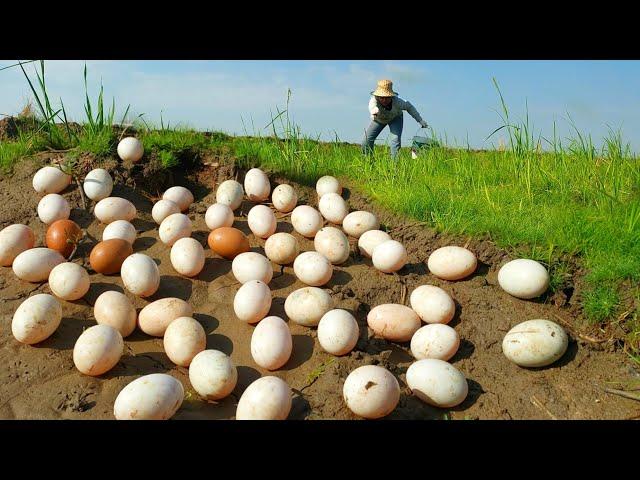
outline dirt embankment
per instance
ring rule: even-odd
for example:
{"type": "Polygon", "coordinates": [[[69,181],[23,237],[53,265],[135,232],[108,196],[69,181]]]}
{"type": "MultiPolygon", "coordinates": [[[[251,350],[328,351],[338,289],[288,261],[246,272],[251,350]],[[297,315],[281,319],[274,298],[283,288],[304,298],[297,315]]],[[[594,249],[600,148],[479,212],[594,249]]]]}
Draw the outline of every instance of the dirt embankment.
{"type": "MultiPolygon", "coordinates": [[[[510,257],[487,240],[469,242],[480,262],[475,275],[461,282],[447,282],[430,275],[425,261],[434,249],[447,244],[465,245],[466,240],[442,235],[373,207],[392,237],[406,244],[410,262],[396,275],[384,275],[358,254],[352,238],[353,252],[346,264],[337,266],[328,286],[336,306],[352,312],[360,324],[361,336],[354,352],[339,358],[323,353],[316,339],[316,331],[289,322],[293,337],[293,355],[285,366],[272,374],[256,366],[250,355],[250,339],[254,327],[236,320],[231,303],[239,286],[231,273],[231,262],[218,258],[205,246],[208,233],[203,217],[207,207],[215,201],[215,189],[222,180],[235,177],[242,182],[243,173],[214,159],[192,172],[163,171],[152,163],[127,167],[112,159],[98,165],[87,156],[83,168],[109,167],[116,183],[112,195],[130,199],[139,211],[134,224],[140,233],[133,249],[155,258],[161,273],[160,290],[147,301],[126,293],[138,309],[159,298],[174,296],[189,301],[207,334],[207,347],[230,354],[240,373],[238,384],[232,395],[218,404],[202,402],[190,386],[187,369],[175,366],[164,353],[161,340],[137,331],[125,340],[125,353],[116,368],[97,379],[80,374],[73,365],[72,346],[84,328],[95,324],[92,307],[97,297],[106,290],[124,291],[120,277],[90,273],[92,286],[83,300],[63,303],[63,321],[54,335],[36,346],[21,345],[12,337],[10,325],[15,308],[32,293],[51,293],[48,286],[19,281],[10,268],[0,267],[0,418],[63,418],[112,419],[113,403],[121,388],[143,374],[163,372],[177,377],[185,387],[186,398],[175,419],[233,418],[237,401],[248,384],[262,375],[275,375],[287,381],[295,393],[290,419],[355,419],[342,400],[342,386],[347,375],[360,365],[382,364],[398,377],[402,390],[400,403],[389,419],[479,418],[484,419],[619,419],[640,416],[640,405],[634,401],[605,393],[602,388],[640,381],[640,374],[625,354],[613,348],[604,348],[574,332],[571,298],[564,300],[551,297],[531,302],[508,296],[497,284],[497,270],[510,257]],[[412,360],[408,344],[394,344],[371,336],[365,317],[372,307],[384,303],[408,302],[409,293],[420,284],[435,284],[453,295],[458,310],[450,325],[461,335],[460,350],[450,361],[468,377],[469,395],[463,404],[451,410],[428,407],[410,394],[404,375],[412,360]],[[150,215],[152,205],[166,187],[176,184],[191,188],[196,200],[188,212],[195,228],[192,236],[204,245],[207,259],[204,270],[194,279],[181,278],[172,268],[169,258],[170,249],[159,241],[157,227],[150,215]],[[518,322],[543,317],[567,326],[571,339],[567,353],[553,366],[543,369],[523,369],[509,362],[500,351],[503,335],[518,322]]],[[[37,198],[30,183],[34,172],[51,155],[42,155],[36,161],[17,164],[14,175],[0,178],[0,229],[12,223],[26,223],[36,231],[37,245],[43,245],[45,228],[36,215],[37,198]]],[[[90,212],[82,211],[78,189],[73,185],[63,193],[72,206],[71,218],[87,231],[90,240],[80,248],[74,262],[88,267],[88,254],[105,229],[90,212]]],[[[305,286],[295,278],[291,267],[285,267],[281,276],[278,268],[271,283],[273,302],[270,314],[285,317],[284,302],[289,292],[305,286]]],[[[252,204],[246,201],[237,213],[235,226],[248,234],[253,251],[263,252],[264,241],[251,235],[245,217],[252,204]]],[[[313,250],[313,243],[294,232],[287,215],[278,221],[278,230],[295,234],[303,251],[313,250]]],[[[294,184],[300,198],[299,204],[318,205],[313,189],[294,184]]],[[[345,195],[352,209],[372,209],[370,201],[347,191],[345,195]]],[[[274,176],[273,185],[285,180],[274,176]]]]}

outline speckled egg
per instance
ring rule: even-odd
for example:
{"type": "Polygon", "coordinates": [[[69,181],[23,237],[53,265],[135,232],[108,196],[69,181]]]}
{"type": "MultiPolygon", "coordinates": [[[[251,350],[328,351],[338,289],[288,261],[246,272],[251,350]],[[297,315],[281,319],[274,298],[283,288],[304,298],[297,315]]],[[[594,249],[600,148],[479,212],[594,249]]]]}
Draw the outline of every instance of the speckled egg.
{"type": "Polygon", "coordinates": [[[283,232],[279,232],[272,235],[266,240],[264,248],[266,256],[273,262],[280,265],[289,265],[295,260],[299,252],[299,247],[297,239],[291,234],[283,232]]]}
{"type": "Polygon", "coordinates": [[[342,223],[343,230],[349,235],[355,238],[360,238],[365,232],[379,229],[380,223],[375,214],[365,211],[354,211],[345,216],[342,223]]]}
{"type": "Polygon", "coordinates": [[[290,212],[296,207],[298,198],[294,189],[291,185],[285,184],[281,184],[275,188],[272,194],[272,202],[274,206],[278,211],[286,213],[290,212]]]}
{"type": "Polygon", "coordinates": [[[307,205],[300,205],[293,210],[291,214],[291,222],[295,231],[301,235],[308,238],[313,238],[322,227],[324,222],[322,216],[319,211],[307,205]]]}
{"type": "Polygon", "coordinates": [[[229,206],[234,211],[240,207],[244,194],[243,186],[238,182],[234,180],[226,180],[220,184],[216,192],[216,202],[222,204],[229,206]]]}
{"type": "Polygon", "coordinates": [[[234,276],[239,282],[243,284],[253,280],[258,280],[266,284],[270,282],[273,276],[273,268],[269,260],[264,256],[256,252],[244,252],[234,258],[232,265],[232,271],[234,276]]]}
{"type": "Polygon", "coordinates": [[[299,280],[308,285],[318,287],[326,284],[331,279],[333,271],[333,266],[329,260],[323,255],[317,252],[310,251],[300,254],[295,260],[293,265],[294,273],[299,280]]]}
{"type": "Polygon", "coordinates": [[[350,244],[345,234],[340,229],[333,227],[324,227],[318,231],[314,239],[314,247],[317,252],[325,256],[332,264],[337,265],[346,262],[349,257],[350,251],[350,244]]]}
{"type": "Polygon", "coordinates": [[[323,315],[334,308],[333,299],[327,291],[316,287],[305,287],[296,290],[289,294],[285,301],[285,312],[289,319],[298,324],[309,327],[313,327],[318,325],[323,315]]]}
{"type": "Polygon", "coordinates": [[[543,319],[536,319],[523,322],[513,327],[504,337],[502,347],[504,355],[511,361],[522,367],[544,367],[552,364],[562,357],[568,348],[568,337],[563,328],[554,322],[543,319]]]}

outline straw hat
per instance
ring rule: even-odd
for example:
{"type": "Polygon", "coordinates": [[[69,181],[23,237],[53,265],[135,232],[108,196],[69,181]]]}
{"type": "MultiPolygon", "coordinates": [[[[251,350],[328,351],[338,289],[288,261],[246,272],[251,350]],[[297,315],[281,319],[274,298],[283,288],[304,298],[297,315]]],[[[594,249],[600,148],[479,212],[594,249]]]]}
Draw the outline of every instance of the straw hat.
{"type": "Polygon", "coordinates": [[[394,97],[398,95],[397,93],[393,91],[392,86],[393,88],[393,82],[390,80],[385,79],[377,81],[377,87],[375,91],[371,92],[372,95],[380,97],[394,97]]]}

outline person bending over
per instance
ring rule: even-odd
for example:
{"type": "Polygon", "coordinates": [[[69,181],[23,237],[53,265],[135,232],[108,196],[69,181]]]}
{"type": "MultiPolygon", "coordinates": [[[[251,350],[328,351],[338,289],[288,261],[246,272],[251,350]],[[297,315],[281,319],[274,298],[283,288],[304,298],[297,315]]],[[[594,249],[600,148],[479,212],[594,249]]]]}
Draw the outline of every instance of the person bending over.
{"type": "Polygon", "coordinates": [[[391,135],[391,157],[396,160],[401,146],[401,138],[403,126],[403,112],[406,110],[423,128],[427,128],[428,124],[422,118],[413,105],[409,102],[399,97],[397,93],[393,91],[393,84],[391,80],[384,79],[377,82],[377,87],[375,91],[371,92],[372,97],[369,102],[369,111],[371,115],[371,122],[366,131],[362,146],[363,153],[370,154],[373,150],[375,140],[384,128],[388,125],[391,135]]]}

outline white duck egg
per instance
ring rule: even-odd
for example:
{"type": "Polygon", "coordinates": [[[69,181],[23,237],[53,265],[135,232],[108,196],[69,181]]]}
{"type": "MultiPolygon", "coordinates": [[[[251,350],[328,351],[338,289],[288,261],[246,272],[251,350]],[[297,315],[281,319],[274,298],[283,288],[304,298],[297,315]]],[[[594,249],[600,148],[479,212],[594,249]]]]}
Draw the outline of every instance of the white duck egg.
{"type": "Polygon", "coordinates": [[[273,268],[270,261],[262,254],[255,252],[245,252],[236,256],[232,262],[232,271],[234,276],[240,283],[244,284],[253,280],[257,280],[267,284],[270,282],[273,276],[273,268]]]}
{"type": "Polygon", "coordinates": [[[323,217],[333,224],[342,224],[343,220],[349,212],[348,206],[345,200],[337,193],[325,193],[320,199],[318,208],[323,217]]]}
{"type": "Polygon", "coordinates": [[[380,223],[375,214],[365,211],[355,211],[350,213],[343,219],[342,226],[345,232],[349,235],[355,238],[360,238],[365,232],[379,229],[380,223]]]}
{"type": "Polygon", "coordinates": [[[343,263],[349,258],[350,250],[350,245],[347,237],[340,229],[333,227],[324,227],[318,231],[314,239],[314,247],[317,252],[323,255],[334,265],[343,263]]]}
{"type": "Polygon", "coordinates": [[[375,419],[383,417],[391,413],[396,407],[400,398],[400,386],[394,375],[385,368],[374,365],[366,365],[355,369],[346,378],[343,388],[343,397],[349,409],[358,416],[369,419],[375,419]]]}
{"type": "Polygon", "coordinates": [[[144,254],[134,253],[125,259],[121,267],[121,277],[125,288],[135,295],[142,297],[148,297],[154,294],[158,290],[160,283],[160,275],[158,267],[152,258],[144,254]]]}
{"type": "Polygon", "coordinates": [[[44,196],[39,202],[37,208],[38,216],[42,222],[48,225],[58,220],[67,219],[69,218],[71,210],[69,203],[61,195],[52,193],[44,196]]]}
{"type": "Polygon", "coordinates": [[[111,176],[107,170],[98,168],[100,169],[92,169],[85,177],[83,184],[83,189],[87,197],[94,201],[99,201],[110,196],[113,188],[113,181],[111,176]]]}
{"type": "Polygon", "coordinates": [[[309,238],[313,238],[322,227],[324,222],[322,216],[319,211],[314,208],[307,205],[300,205],[294,209],[291,215],[291,223],[296,232],[305,237],[309,238]]]}
{"type": "Polygon", "coordinates": [[[316,186],[316,190],[319,198],[328,193],[335,193],[341,195],[342,191],[342,187],[339,182],[335,177],[329,176],[324,176],[317,180],[316,186]]]}
{"type": "Polygon", "coordinates": [[[117,197],[108,197],[99,201],[94,208],[94,214],[99,221],[103,223],[108,224],[117,220],[125,220],[129,222],[135,218],[137,212],[135,206],[129,201],[123,198],[117,197]]]}
{"type": "Polygon", "coordinates": [[[26,344],[33,344],[41,342],[52,335],[61,323],[62,315],[62,307],[56,298],[48,294],[37,294],[30,297],[20,304],[14,313],[11,326],[14,337],[20,342],[26,344]]]}
{"type": "Polygon", "coordinates": [[[33,178],[32,184],[35,191],[41,194],[60,193],[70,184],[72,179],[71,176],[63,172],[58,168],[49,166],[45,166],[37,171],[33,178]]]}
{"type": "Polygon", "coordinates": [[[498,283],[506,292],[515,297],[525,299],[530,299],[535,298],[543,294],[547,289],[549,285],[550,279],[548,272],[544,266],[534,260],[528,259],[517,259],[509,262],[502,266],[498,273],[498,283]]]}
{"type": "Polygon", "coordinates": [[[249,385],[243,393],[238,403],[235,420],[286,420],[290,412],[292,402],[291,395],[291,390],[287,383],[279,378],[274,376],[266,376],[258,379],[249,385]]]}
{"type": "Polygon", "coordinates": [[[112,327],[107,325],[96,325],[86,329],[79,337],[76,342],[73,351],[73,360],[76,367],[82,374],[93,376],[99,376],[115,367],[119,361],[124,351],[124,344],[122,336],[119,331],[112,327]]]}
{"type": "Polygon", "coordinates": [[[106,226],[103,232],[102,240],[104,241],[115,238],[122,239],[133,245],[136,239],[137,233],[135,227],[129,222],[125,220],[116,220],[106,226]]]}
{"type": "Polygon", "coordinates": [[[326,284],[331,279],[333,271],[333,266],[329,260],[323,255],[317,252],[310,251],[300,254],[295,260],[293,264],[294,273],[299,280],[310,286],[318,287],[326,284]]]}
{"type": "Polygon", "coordinates": [[[178,239],[190,237],[192,230],[192,223],[188,216],[181,213],[178,213],[167,216],[162,222],[159,228],[159,238],[165,245],[172,246],[178,239]]]}
{"type": "Polygon", "coordinates": [[[411,351],[413,356],[419,360],[428,358],[432,358],[447,361],[455,355],[460,345],[460,339],[455,329],[447,325],[441,324],[430,324],[424,326],[417,330],[411,339],[411,351]]]}
{"type": "Polygon", "coordinates": [[[99,296],[96,300],[93,311],[95,319],[98,324],[108,325],[118,330],[123,337],[127,337],[135,330],[137,317],[136,310],[131,301],[122,293],[115,291],[106,291],[99,296]]]}
{"type": "Polygon", "coordinates": [[[363,233],[359,238],[358,243],[358,247],[361,254],[362,255],[368,258],[372,258],[373,251],[378,245],[391,239],[390,235],[383,231],[379,230],[370,230],[363,233]]]}
{"type": "Polygon", "coordinates": [[[272,235],[266,240],[264,248],[267,257],[276,264],[283,265],[291,264],[297,258],[299,251],[299,247],[297,239],[291,234],[283,232],[279,232],[272,235]]]}
{"type": "Polygon", "coordinates": [[[171,248],[170,259],[173,268],[180,274],[187,277],[193,277],[199,274],[205,266],[205,255],[203,246],[198,241],[193,238],[188,237],[178,239],[171,248]]]}
{"type": "Polygon", "coordinates": [[[293,210],[297,204],[298,197],[293,187],[287,184],[281,184],[275,188],[272,194],[272,203],[277,210],[281,212],[287,213],[293,210]]]}
{"type": "Polygon", "coordinates": [[[428,258],[428,267],[430,272],[437,277],[443,279],[453,281],[465,278],[472,274],[476,269],[477,265],[477,259],[474,253],[465,248],[456,246],[447,246],[436,249],[428,258]]]}
{"type": "Polygon", "coordinates": [[[114,404],[114,415],[117,420],[168,420],[178,411],[184,399],[184,388],[179,380],[167,374],[157,373],[140,377],[127,385],[119,392],[114,404]]]}
{"type": "Polygon", "coordinates": [[[236,387],[238,375],[237,370],[230,357],[222,352],[215,350],[204,350],[196,355],[192,360],[189,367],[189,379],[191,384],[198,394],[205,399],[213,401],[220,400],[228,396],[236,387]]]}
{"type": "Polygon", "coordinates": [[[464,375],[452,365],[445,361],[437,359],[430,358],[416,361],[407,369],[406,376],[407,384],[415,396],[425,403],[441,408],[450,408],[461,404],[465,399],[468,393],[468,384],[464,375]]]}
{"type": "Polygon", "coordinates": [[[257,280],[252,280],[243,284],[237,292],[234,298],[234,311],[239,320],[252,324],[260,321],[267,315],[271,307],[272,299],[270,288],[264,282],[257,280]]]}
{"type": "Polygon", "coordinates": [[[408,342],[421,325],[420,317],[410,308],[404,305],[398,304],[383,304],[375,307],[370,311],[367,317],[367,322],[369,326],[375,334],[388,340],[398,342],[408,342]]]}
{"type": "Polygon", "coordinates": [[[58,297],[64,300],[71,301],[77,300],[83,297],[88,291],[90,287],[90,280],[87,271],[81,266],[77,264],[69,262],[65,262],[58,265],[52,269],[48,278],[49,286],[54,294],[58,297]]]}
{"type": "Polygon", "coordinates": [[[148,304],[140,312],[138,318],[138,323],[141,330],[145,333],[152,336],[160,337],[164,336],[167,328],[173,320],[182,317],[192,317],[193,313],[193,309],[189,303],[181,299],[174,297],[168,297],[160,299],[148,304]]]}
{"type": "Polygon", "coordinates": [[[290,357],[292,352],[292,336],[289,327],[280,317],[274,316],[270,316],[264,318],[255,328],[252,335],[250,347],[253,360],[261,367],[268,370],[276,370],[286,364],[290,357]]]}
{"type": "Polygon", "coordinates": [[[265,239],[272,235],[276,231],[277,224],[275,216],[272,210],[265,205],[255,205],[249,212],[247,218],[248,225],[251,230],[257,237],[265,239]]]}
{"type": "Polygon", "coordinates": [[[173,214],[180,213],[180,208],[174,201],[162,199],[155,203],[152,209],[152,217],[157,224],[160,225],[164,219],[173,214]]]}
{"type": "Polygon", "coordinates": [[[400,270],[407,262],[408,257],[407,252],[403,244],[394,240],[388,240],[378,245],[374,250],[372,256],[372,262],[375,268],[385,273],[392,273],[400,270]]]}
{"type": "Polygon", "coordinates": [[[13,272],[19,279],[34,283],[47,281],[52,269],[59,264],[66,262],[66,259],[58,252],[48,248],[38,247],[26,250],[16,256],[12,264],[13,272]]]}
{"type": "Polygon", "coordinates": [[[317,326],[321,320],[322,316],[334,307],[333,300],[329,293],[322,289],[315,287],[305,287],[294,291],[288,295],[285,301],[285,312],[289,319],[298,324],[309,327],[317,326]]]}
{"type": "Polygon", "coordinates": [[[425,323],[434,324],[448,324],[455,315],[455,303],[449,294],[441,288],[430,285],[423,285],[416,288],[410,295],[410,304],[413,309],[425,323]]]}
{"type": "Polygon", "coordinates": [[[135,163],[139,161],[142,157],[144,153],[143,145],[141,141],[134,137],[124,137],[118,144],[117,149],[117,153],[120,158],[124,161],[135,163]]]}
{"type": "Polygon", "coordinates": [[[502,345],[503,353],[509,360],[522,367],[542,367],[550,365],[562,357],[568,348],[568,337],[563,328],[556,323],[543,319],[536,319],[523,322],[515,326],[505,335],[502,345]]]}
{"type": "Polygon", "coordinates": [[[13,224],[6,227],[0,231],[0,266],[11,266],[15,258],[21,253],[34,247],[35,241],[35,235],[33,231],[29,226],[21,224],[13,224]]]}
{"type": "Polygon", "coordinates": [[[359,336],[359,327],[355,318],[348,311],[341,309],[334,309],[324,314],[318,325],[317,333],[319,342],[322,348],[327,352],[333,355],[339,356],[347,354],[353,350],[357,343],[359,336]]]}
{"type": "Polygon", "coordinates": [[[165,352],[171,361],[177,365],[184,367],[188,367],[195,356],[206,349],[206,334],[201,324],[193,318],[184,316],[186,317],[178,317],[169,324],[164,334],[163,345],[165,352]]]}
{"type": "Polygon", "coordinates": [[[229,206],[234,211],[241,206],[244,193],[242,185],[238,182],[234,180],[226,180],[220,184],[216,192],[216,202],[222,204],[229,206]]]}
{"type": "Polygon", "coordinates": [[[267,200],[271,191],[271,187],[267,175],[260,168],[253,168],[246,173],[244,181],[244,189],[249,199],[253,202],[261,202],[267,200]]]}
{"type": "Polygon", "coordinates": [[[205,223],[210,230],[214,230],[223,227],[232,227],[234,220],[234,214],[232,209],[227,205],[219,203],[216,203],[209,206],[205,214],[205,223]]]}
{"type": "Polygon", "coordinates": [[[172,201],[177,204],[181,212],[187,211],[192,203],[194,202],[194,197],[191,191],[184,187],[180,186],[174,186],[166,190],[163,195],[163,199],[172,201]]]}

